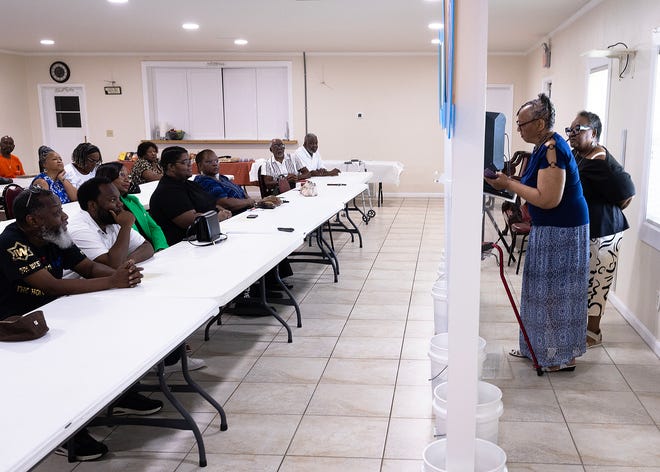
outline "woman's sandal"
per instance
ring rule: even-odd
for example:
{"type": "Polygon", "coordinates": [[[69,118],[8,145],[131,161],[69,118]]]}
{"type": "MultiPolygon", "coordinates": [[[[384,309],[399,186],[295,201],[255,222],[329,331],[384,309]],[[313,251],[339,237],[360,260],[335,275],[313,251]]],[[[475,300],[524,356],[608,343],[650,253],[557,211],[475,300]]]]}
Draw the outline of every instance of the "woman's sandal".
{"type": "Polygon", "coordinates": [[[520,350],[521,349],[517,349],[513,348],[515,349],[511,349],[508,354],[511,356],[519,358],[527,358],[527,356],[523,354],[520,350]]]}
{"type": "Polygon", "coordinates": [[[562,364],[558,366],[542,367],[542,371],[545,372],[572,372],[576,369],[576,365],[577,364],[574,363],[570,364],[562,364]]]}
{"type": "Polygon", "coordinates": [[[602,331],[596,334],[593,331],[587,330],[587,338],[586,343],[587,349],[593,348],[602,345],[602,331]]]}

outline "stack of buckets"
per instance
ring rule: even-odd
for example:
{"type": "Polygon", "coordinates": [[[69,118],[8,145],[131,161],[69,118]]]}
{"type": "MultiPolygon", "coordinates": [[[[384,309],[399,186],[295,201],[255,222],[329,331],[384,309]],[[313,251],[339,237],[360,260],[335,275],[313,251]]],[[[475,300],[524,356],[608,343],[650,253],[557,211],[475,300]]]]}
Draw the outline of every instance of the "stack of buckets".
{"type": "MultiPolygon", "coordinates": [[[[431,291],[434,302],[434,322],[435,334],[431,339],[428,355],[431,361],[431,379],[435,420],[435,436],[446,436],[447,408],[447,369],[449,361],[448,354],[448,318],[447,285],[444,258],[438,270],[438,278],[431,291]]],[[[476,422],[475,459],[475,472],[506,472],[506,455],[502,449],[497,446],[499,419],[503,412],[502,393],[498,387],[479,380],[476,422]]],[[[423,453],[423,472],[442,472],[446,470],[446,437],[433,442],[426,447],[423,453]]],[[[481,378],[483,365],[486,358],[486,341],[480,336],[478,346],[478,377],[481,378]]]]}

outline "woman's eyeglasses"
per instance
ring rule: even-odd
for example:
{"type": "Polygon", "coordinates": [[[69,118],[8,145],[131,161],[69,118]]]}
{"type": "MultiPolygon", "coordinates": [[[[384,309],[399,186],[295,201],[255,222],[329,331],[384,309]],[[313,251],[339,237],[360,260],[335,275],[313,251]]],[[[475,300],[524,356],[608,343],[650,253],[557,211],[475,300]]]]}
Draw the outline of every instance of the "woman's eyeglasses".
{"type": "Polygon", "coordinates": [[[593,128],[591,126],[581,125],[576,125],[575,127],[571,128],[569,127],[565,128],[565,134],[569,136],[576,135],[583,131],[588,130],[593,128]]]}

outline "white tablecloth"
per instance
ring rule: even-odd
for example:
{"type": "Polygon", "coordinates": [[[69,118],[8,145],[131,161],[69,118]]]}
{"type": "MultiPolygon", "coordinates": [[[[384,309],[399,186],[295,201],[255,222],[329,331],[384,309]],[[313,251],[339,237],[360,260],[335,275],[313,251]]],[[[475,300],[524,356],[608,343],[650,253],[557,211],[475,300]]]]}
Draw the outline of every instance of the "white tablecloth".
{"type": "MultiPolygon", "coordinates": [[[[329,170],[336,168],[343,172],[369,171],[373,174],[368,183],[389,183],[399,185],[400,181],[400,173],[404,170],[404,166],[401,162],[395,161],[363,161],[361,166],[351,161],[327,160],[323,160],[325,167],[329,170]]],[[[257,159],[253,164],[250,171],[250,181],[257,181],[257,175],[258,169],[267,159],[257,159]]]]}
{"type": "Polygon", "coordinates": [[[400,173],[404,170],[404,166],[401,162],[395,161],[358,161],[363,164],[349,160],[345,161],[329,160],[324,160],[325,167],[328,169],[338,168],[341,172],[350,171],[367,171],[373,174],[369,182],[372,183],[386,183],[399,185],[400,181],[400,173]]]}

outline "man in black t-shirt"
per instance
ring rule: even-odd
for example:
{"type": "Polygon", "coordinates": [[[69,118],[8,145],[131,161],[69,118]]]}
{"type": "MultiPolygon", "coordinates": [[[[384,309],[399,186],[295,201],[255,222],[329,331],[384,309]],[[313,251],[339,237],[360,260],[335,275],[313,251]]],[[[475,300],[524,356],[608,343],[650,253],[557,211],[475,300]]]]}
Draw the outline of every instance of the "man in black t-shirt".
{"type": "Polygon", "coordinates": [[[161,164],[164,173],[150,199],[150,212],[152,217],[162,229],[170,246],[183,240],[186,236],[187,229],[194,221],[196,217],[210,210],[218,210],[218,220],[222,221],[232,216],[230,211],[217,207],[214,198],[195,182],[188,180],[192,175],[192,163],[186,149],[178,146],[174,146],[164,149],[161,155],[161,164]]]}
{"type": "MultiPolygon", "coordinates": [[[[66,230],[68,217],[62,210],[61,201],[50,191],[35,186],[18,194],[13,205],[16,221],[8,226],[0,235],[0,319],[15,315],[25,314],[63,295],[92,292],[113,288],[124,288],[135,287],[142,279],[141,268],[136,267],[132,260],[127,261],[116,270],[88,259],[74,243],[66,230]],[[79,279],[62,279],[64,269],[71,269],[85,278],[79,279]]],[[[113,414],[152,414],[162,409],[162,402],[146,398],[130,390],[113,405],[113,414]]],[[[84,428],[74,436],[76,460],[81,461],[99,459],[109,450],[105,445],[97,441],[84,428]]],[[[66,454],[66,445],[62,445],[56,452],[66,454]]]]}
{"type": "Polygon", "coordinates": [[[22,315],[63,295],[91,292],[113,288],[133,287],[141,282],[141,272],[131,260],[116,270],[88,259],[73,242],[66,229],[68,217],[63,211],[60,200],[48,190],[33,187],[20,193],[14,203],[16,222],[9,225],[0,236],[0,319],[15,315],[22,315]],[[71,269],[81,275],[84,279],[62,279],[64,269],[71,269]]]}

